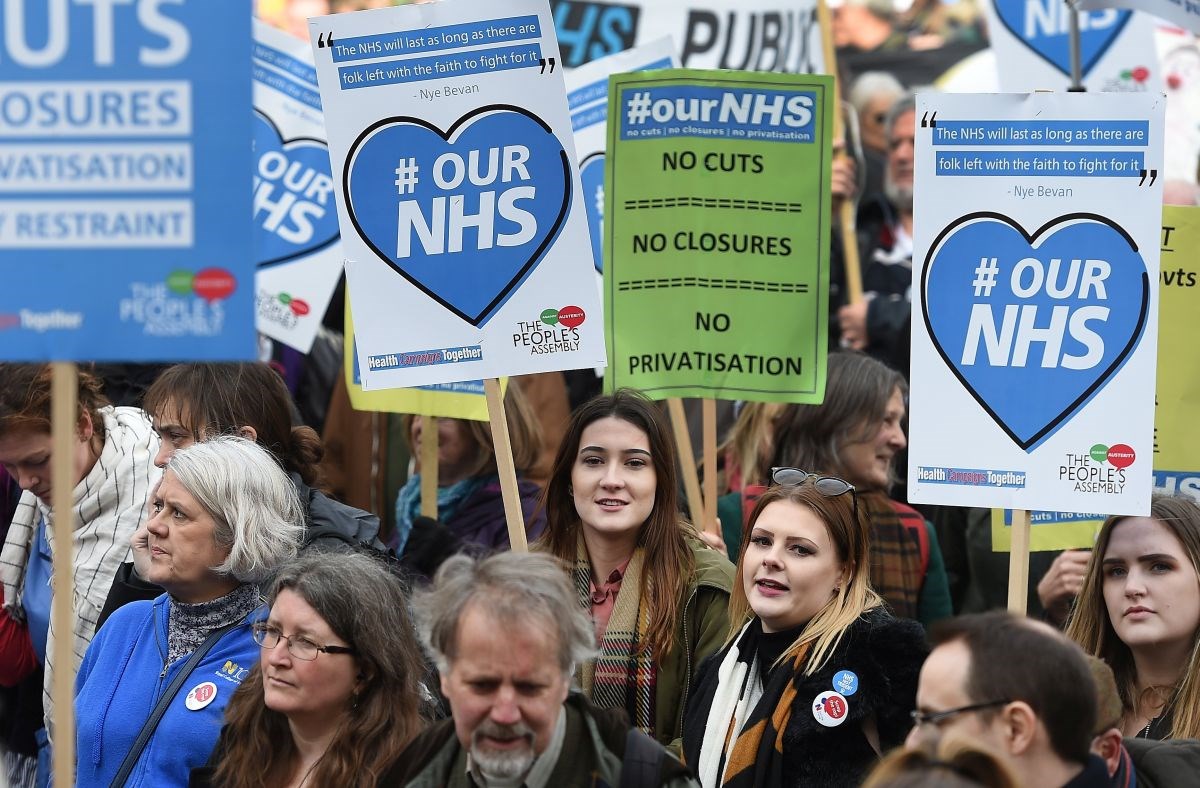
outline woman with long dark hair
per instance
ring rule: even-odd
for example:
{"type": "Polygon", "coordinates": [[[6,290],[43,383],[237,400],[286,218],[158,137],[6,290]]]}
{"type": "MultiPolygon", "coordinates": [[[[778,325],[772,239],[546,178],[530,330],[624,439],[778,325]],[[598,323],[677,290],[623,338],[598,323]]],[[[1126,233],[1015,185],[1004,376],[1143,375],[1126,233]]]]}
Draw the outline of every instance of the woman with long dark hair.
{"type": "Polygon", "coordinates": [[[591,612],[601,654],[581,668],[583,690],[598,707],[624,707],[634,725],[666,745],[676,741],[681,733],[683,707],[694,672],[702,658],[718,649],[728,626],[726,608],[733,570],[726,558],[704,546],[678,510],[676,452],[666,418],[654,404],[635,392],[624,390],[594,398],[576,410],[560,448],[544,496],[547,525],[539,546],[571,567],[580,605],[591,612]]]}
{"type": "Polygon", "coordinates": [[[268,599],[270,611],[254,627],[254,638],[261,648],[261,658],[227,706],[226,723],[209,767],[193,772],[192,784],[237,788],[256,786],[373,786],[385,784],[398,755],[424,725],[421,680],[424,670],[402,582],[377,560],[363,554],[314,552],[284,567],[273,581],[268,599]]]}

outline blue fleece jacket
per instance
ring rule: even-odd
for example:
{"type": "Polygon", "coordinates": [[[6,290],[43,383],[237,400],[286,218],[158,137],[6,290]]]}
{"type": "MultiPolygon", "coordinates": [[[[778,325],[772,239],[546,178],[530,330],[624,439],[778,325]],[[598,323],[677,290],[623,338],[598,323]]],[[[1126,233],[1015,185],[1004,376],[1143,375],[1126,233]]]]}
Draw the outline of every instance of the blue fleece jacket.
{"type": "MultiPolygon", "coordinates": [[[[134,602],[116,610],[92,640],[79,671],[76,689],[77,742],[77,787],[107,788],[163,691],[186,662],[187,655],[164,667],[167,651],[168,597],[164,594],[154,600],[134,602]]],[[[191,769],[205,765],[216,743],[228,700],[259,657],[260,650],[251,635],[252,613],[238,626],[226,633],[183,683],[143,751],[128,780],[126,786],[187,786],[191,769]],[[215,697],[202,708],[189,711],[186,698],[193,689],[209,681],[216,687],[215,697]]]]}

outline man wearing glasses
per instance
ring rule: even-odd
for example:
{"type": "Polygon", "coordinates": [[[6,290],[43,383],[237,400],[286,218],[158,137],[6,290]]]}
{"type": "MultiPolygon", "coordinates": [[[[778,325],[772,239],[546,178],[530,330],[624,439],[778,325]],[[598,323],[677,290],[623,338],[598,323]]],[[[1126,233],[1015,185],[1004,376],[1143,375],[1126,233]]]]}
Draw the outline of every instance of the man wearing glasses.
{"type": "Polygon", "coordinates": [[[929,747],[941,736],[958,735],[987,747],[1005,759],[1019,778],[1020,784],[1029,788],[1090,788],[1110,785],[1104,761],[1089,752],[1097,711],[1093,678],[1082,651],[1060,633],[1045,624],[999,612],[952,618],[935,626],[930,635],[934,647],[921,670],[913,728],[906,743],[910,749],[929,747]]]}

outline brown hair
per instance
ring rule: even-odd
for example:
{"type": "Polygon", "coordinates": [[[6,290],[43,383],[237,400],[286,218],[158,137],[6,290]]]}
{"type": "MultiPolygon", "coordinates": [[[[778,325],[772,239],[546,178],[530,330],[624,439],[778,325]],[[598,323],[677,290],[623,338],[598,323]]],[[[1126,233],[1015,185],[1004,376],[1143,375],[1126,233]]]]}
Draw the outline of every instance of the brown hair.
{"type": "MultiPolygon", "coordinates": [[[[1103,561],[1116,526],[1130,517],[1114,516],[1106,519],[1097,537],[1082,588],[1073,608],[1066,630],[1067,635],[1087,652],[1103,660],[1111,667],[1126,718],[1136,714],[1139,701],[1136,688],[1136,668],[1131,650],[1118,637],[1109,616],[1103,593],[1103,561]]],[[[1165,713],[1169,712],[1170,724],[1169,738],[1200,738],[1200,636],[1193,643],[1186,666],[1181,666],[1180,679],[1176,687],[1148,688],[1166,696],[1165,713]]],[[[1192,564],[1193,570],[1200,579],[1200,508],[1195,501],[1183,496],[1153,495],[1150,517],[1159,522],[1179,540],[1192,564]]]]}
{"type": "Polygon", "coordinates": [[[639,651],[647,646],[659,659],[674,648],[674,631],[684,602],[682,598],[694,568],[694,560],[687,542],[691,526],[682,520],[678,507],[676,449],[671,432],[662,414],[652,402],[636,391],[621,389],[611,394],[599,395],[580,406],[574,413],[558,452],[542,500],[547,518],[546,529],[539,542],[540,547],[572,567],[575,563],[581,523],[571,492],[571,472],[576,462],[583,431],[593,422],[610,417],[626,421],[641,430],[647,437],[656,477],[654,504],[649,516],[638,532],[637,546],[644,548],[645,558],[640,584],[650,612],[650,623],[643,642],[638,644],[639,651]]]}
{"type": "MultiPolygon", "coordinates": [[[[52,366],[47,364],[0,363],[0,437],[19,431],[33,431],[49,433],[51,429],[51,392],[52,366]]],[[[102,384],[99,378],[81,369],[78,373],[77,397],[78,401],[78,421],[87,412],[92,423],[94,439],[98,438],[102,447],[105,433],[104,420],[99,410],[111,404],[102,392],[102,384]]]]}
{"type": "MultiPolygon", "coordinates": [[[[527,398],[516,383],[510,379],[505,392],[504,407],[514,465],[518,474],[526,474],[536,465],[539,458],[541,439],[541,431],[527,398]]],[[[474,460],[467,475],[472,477],[496,472],[495,447],[489,422],[463,419],[448,419],[456,422],[464,431],[475,453],[474,460]]],[[[416,450],[411,441],[412,427],[416,414],[404,414],[401,419],[404,439],[410,451],[415,454],[416,450]]]]}
{"type": "Polygon", "coordinates": [[[167,418],[166,409],[173,406],[181,425],[190,432],[195,440],[225,434],[236,434],[240,427],[249,426],[255,430],[257,442],[273,454],[287,471],[299,474],[304,483],[318,488],[322,481],[319,464],[325,450],[317,433],[308,426],[293,426],[293,406],[291,397],[280,375],[264,362],[249,363],[191,363],[174,365],[163,371],[148,389],[144,397],[144,408],[154,417],[156,424],[167,418]]]}
{"type": "MultiPolygon", "coordinates": [[[[268,605],[285,589],[296,593],[322,617],[336,635],[356,650],[353,657],[360,672],[360,692],[353,698],[342,725],[310,775],[312,785],[373,786],[423,727],[420,681],[425,669],[408,611],[408,601],[401,581],[380,562],[364,554],[314,551],[285,566],[273,582],[268,605]]],[[[286,716],[265,706],[261,666],[258,662],[231,698],[226,711],[227,728],[223,733],[214,783],[225,788],[265,788],[286,783],[296,750],[286,716]]]]}
{"type": "Polygon", "coordinates": [[[769,470],[766,466],[772,453],[776,419],[785,407],[783,403],[749,402],[744,404],[722,445],[718,447],[718,455],[724,457],[727,489],[731,489],[729,476],[735,468],[740,473],[742,486],[767,483],[769,470]]]}
{"type": "Polygon", "coordinates": [[[877,765],[864,784],[862,788],[1019,788],[1020,782],[1003,759],[959,734],[950,734],[938,741],[935,752],[902,749],[892,752],[877,765]]]}
{"type": "Polygon", "coordinates": [[[754,526],[766,507],[777,502],[790,502],[807,508],[824,522],[839,560],[849,567],[846,582],[839,586],[838,592],[806,626],[783,656],[795,656],[807,642],[814,644],[805,664],[804,673],[810,675],[821,668],[837,646],[848,627],[864,613],[882,605],[882,600],[869,584],[869,556],[870,536],[861,514],[855,522],[853,492],[827,498],[809,479],[798,485],[783,485],[771,487],[758,499],[742,535],[734,583],[729,603],[730,641],[754,615],[745,592],[744,573],[745,557],[754,526]]]}
{"type": "MultiPolygon", "coordinates": [[[[1086,764],[1097,713],[1097,700],[1090,669],[1080,648],[1048,625],[1003,611],[994,611],[939,620],[930,630],[930,642],[935,647],[960,641],[970,653],[969,670],[963,689],[971,703],[1022,702],[1028,705],[1045,728],[1052,749],[1061,760],[1079,764],[1086,764]]],[[[999,707],[980,710],[981,717],[988,719],[999,713],[999,707]]]]}
{"type": "Polygon", "coordinates": [[[897,389],[906,397],[907,387],[902,374],[864,354],[855,352],[829,353],[825,397],[821,405],[788,405],[776,418],[775,445],[772,466],[800,468],[807,471],[845,477],[848,471],[840,455],[847,445],[870,440],[875,436],[879,422],[883,419],[889,401],[897,389]]]}

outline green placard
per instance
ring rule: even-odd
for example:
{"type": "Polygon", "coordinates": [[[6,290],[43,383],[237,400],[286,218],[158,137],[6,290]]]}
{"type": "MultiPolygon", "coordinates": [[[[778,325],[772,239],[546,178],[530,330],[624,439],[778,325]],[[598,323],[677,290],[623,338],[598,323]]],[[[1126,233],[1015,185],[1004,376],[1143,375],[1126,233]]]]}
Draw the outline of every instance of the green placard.
{"type": "Polygon", "coordinates": [[[830,223],[831,115],[832,78],[827,76],[674,69],[615,75],[610,78],[604,238],[605,327],[608,355],[607,388],[634,387],[654,398],[697,397],[819,404],[824,394],[827,351],[830,223]]]}

